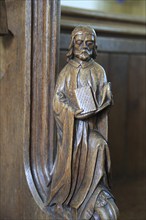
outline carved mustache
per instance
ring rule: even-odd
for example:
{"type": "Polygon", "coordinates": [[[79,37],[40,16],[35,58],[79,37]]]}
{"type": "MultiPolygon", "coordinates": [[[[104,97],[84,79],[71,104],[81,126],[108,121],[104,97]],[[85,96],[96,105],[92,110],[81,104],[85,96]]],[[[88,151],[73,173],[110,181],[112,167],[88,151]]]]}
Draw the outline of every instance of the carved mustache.
{"type": "Polygon", "coordinates": [[[89,50],[85,49],[82,50],[78,52],[76,52],[76,55],[80,55],[86,53],[89,55],[91,54],[89,50]]]}
{"type": "Polygon", "coordinates": [[[81,53],[86,53],[90,54],[89,50],[82,50],[81,53]]]}

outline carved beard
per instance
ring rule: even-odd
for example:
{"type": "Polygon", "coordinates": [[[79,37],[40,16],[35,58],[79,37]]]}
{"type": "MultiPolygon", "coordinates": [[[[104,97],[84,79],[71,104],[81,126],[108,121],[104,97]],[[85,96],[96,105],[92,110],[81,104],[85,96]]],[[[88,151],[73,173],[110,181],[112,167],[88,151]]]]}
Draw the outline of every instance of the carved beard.
{"type": "Polygon", "coordinates": [[[92,54],[93,53],[87,50],[82,50],[81,52],[77,52],[77,50],[74,54],[74,56],[78,58],[83,61],[86,61],[90,59],[92,54]]]}

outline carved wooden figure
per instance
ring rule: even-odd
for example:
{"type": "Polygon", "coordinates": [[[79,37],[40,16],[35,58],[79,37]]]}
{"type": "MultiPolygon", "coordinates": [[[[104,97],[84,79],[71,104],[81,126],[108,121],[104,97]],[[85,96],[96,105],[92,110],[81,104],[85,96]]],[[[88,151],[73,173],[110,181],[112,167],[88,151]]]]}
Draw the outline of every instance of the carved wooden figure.
{"type": "Polygon", "coordinates": [[[54,219],[58,219],[79,220],[83,219],[87,220],[91,219],[100,220],[116,220],[118,215],[118,210],[113,196],[110,190],[110,186],[109,182],[110,176],[110,169],[111,163],[109,150],[107,142],[107,109],[112,103],[112,95],[110,85],[107,81],[106,74],[102,66],[95,62],[94,60],[97,54],[96,35],[95,31],[90,26],[77,26],[73,31],[71,37],[71,41],[67,55],[68,62],[59,75],[56,85],[53,103],[53,107],[57,130],[57,152],[55,156],[54,166],[50,175],[51,180],[48,186],[49,189],[48,198],[46,205],[54,217],[54,219]]]}

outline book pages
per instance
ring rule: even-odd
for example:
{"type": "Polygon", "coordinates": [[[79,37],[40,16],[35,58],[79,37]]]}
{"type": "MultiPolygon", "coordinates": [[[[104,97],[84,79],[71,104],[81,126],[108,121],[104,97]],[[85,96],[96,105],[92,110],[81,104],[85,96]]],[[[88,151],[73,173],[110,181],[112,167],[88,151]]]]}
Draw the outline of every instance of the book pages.
{"type": "Polygon", "coordinates": [[[84,114],[95,111],[97,109],[96,107],[96,103],[95,103],[91,88],[90,86],[86,86],[84,87],[78,88],[75,90],[75,94],[76,96],[77,102],[79,109],[83,109],[84,111],[80,114],[84,114]]]}

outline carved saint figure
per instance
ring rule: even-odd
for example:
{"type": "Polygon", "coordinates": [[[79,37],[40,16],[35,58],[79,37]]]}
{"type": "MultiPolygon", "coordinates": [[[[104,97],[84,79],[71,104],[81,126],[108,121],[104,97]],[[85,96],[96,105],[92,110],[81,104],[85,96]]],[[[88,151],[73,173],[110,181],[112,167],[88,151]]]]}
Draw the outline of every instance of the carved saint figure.
{"type": "MultiPolygon", "coordinates": [[[[53,106],[57,129],[57,150],[56,157],[52,174],[52,178],[48,203],[50,207],[58,212],[62,219],[72,219],[87,220],[91,219],[100,220],[117,220],[118,210],[114,198],[111,193],[109,184],[110,164],[110,154],[106,138],[100,131],[99,126],[101,115],[112,103],[112,96],[110,87],[110,83],[108,83],[104,69],[97,63],[94,60],[97,54],[96,37],[96,33],[91,27],[85,26],[78,26],[72,31],[71,41],[67,55],[68,63],[59,74],[54,95],[53,106]]],[[[104,126],[107,126],[106,122],[104,126]]]]}

